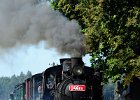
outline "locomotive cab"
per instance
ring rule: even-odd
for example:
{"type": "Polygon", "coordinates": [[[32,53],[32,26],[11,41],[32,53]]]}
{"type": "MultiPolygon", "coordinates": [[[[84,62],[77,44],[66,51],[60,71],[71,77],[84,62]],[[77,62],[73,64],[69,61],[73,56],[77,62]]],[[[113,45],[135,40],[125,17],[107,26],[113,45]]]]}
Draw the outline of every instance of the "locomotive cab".
{"type": "Polygon", "coordinates": [[[56,66],[54,66],[47,69],[43,72],[43,100],[54,100],[55,91],[56,83],[58,83],[62,80],[61,79],[62,66],[58,65],[56,66]]]}

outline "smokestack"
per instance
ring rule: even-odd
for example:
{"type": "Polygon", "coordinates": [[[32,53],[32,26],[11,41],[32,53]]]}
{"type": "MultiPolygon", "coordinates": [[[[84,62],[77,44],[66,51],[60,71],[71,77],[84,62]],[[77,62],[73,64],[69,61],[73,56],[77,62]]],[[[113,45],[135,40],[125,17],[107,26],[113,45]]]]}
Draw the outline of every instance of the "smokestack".
{"type": "Polygon", "coordinates": [[[72,57],[71,60],[71,67],[73,68],[75,66],[80,65],[84,65],[83,60],[82,62],[82,57],[72,57]]]}

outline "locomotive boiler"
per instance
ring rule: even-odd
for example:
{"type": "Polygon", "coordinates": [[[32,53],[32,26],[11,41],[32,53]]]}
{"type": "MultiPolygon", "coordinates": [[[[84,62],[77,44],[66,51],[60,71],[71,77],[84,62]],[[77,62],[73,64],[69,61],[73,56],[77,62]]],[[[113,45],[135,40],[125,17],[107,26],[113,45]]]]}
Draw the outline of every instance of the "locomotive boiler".
{"type": "Polygon", "coordinates": [[[43,100],[102,100],[102,92],[101,79],[101,75],[100,71],[95,72],[91,67],[84,66],[84,61],[83,63],[82,58],[74,57],[76,58],[72,58],[60,59],[60,65],[54,66],[46,70],[43,75],[44,79],[44,83],[43,85],[44,87],[43,100]]]}

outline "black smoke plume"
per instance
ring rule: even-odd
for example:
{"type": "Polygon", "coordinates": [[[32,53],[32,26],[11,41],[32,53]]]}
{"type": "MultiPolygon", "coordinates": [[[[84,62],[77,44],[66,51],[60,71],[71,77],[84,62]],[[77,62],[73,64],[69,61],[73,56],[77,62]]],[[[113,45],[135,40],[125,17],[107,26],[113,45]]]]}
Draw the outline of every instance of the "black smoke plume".
{"type": "Polygon", "coordinates": [[[80,56],[84,51],[83,45],[82,42],[84,37],[80,32],[80,26],[79,26],[77,21],[73,20],[69,20],[60,13],[60,12],[52,10],[48,3],[47,2],[43,3],[40,3],[35,0],[0,0],[0,48],[5,49],[14,48],[19,46],[32,44],[35,45],[39,43],[41,41],[46,41],[46,47],[52,48],[56,48],[56,49],[59,53],[64,54],[66,53],[72,56],[80,56]]]}

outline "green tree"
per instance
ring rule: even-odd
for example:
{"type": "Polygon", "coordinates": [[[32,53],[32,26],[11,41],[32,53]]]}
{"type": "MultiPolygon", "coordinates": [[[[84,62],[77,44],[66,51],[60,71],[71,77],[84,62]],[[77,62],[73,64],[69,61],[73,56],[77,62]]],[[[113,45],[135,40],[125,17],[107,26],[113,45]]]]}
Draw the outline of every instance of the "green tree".
{"type": "Polygon", "coordinates": [[[95,64],[96,63],[104,72],[104,81],[107,79],[111,78],[115,81],[119,79],[123,73],[126,73],[126,78],[125,83],[130,82],[130,81],[134,75],[136,76],[140,75],[140,22],[140,1],[138,0],[54,0],[52,3],[52,7],[57,10],[58,10],[63,13],[62,14],[70,19],[75,19],[78,21],[82,28],[81,32],[85,35],[86,47],[87,53],[90,53],[92,57],[91,60],[93,68],[95,64]]]}
{"type": "Polygon", "coordinates": [[[32,75],[31,71],[28,71],[26,75],[26,79],[31,77],[32,75]]]}
{"type": "Polygon", "coordinates": [[[19,82],[20,83],[25,82],[23,81],[27,78],[26,77],[25,75],[22,71],[19,76],[16,77],[18,78],[19,82]]]}
{"type": "Polygon", "coordinates": [[[19,76],[13,75],[10,77],[0,77],[0,100],[8,100],[8,97],[10,93],[14,91],[14,89],[15,85],[16,85],[25,81],[25,79],[29,78],[32,74],[29,70],[26,75],[22,72],[21,72],[19,76]]]}

